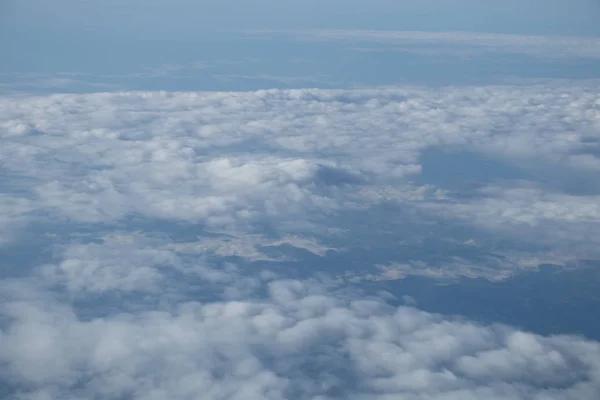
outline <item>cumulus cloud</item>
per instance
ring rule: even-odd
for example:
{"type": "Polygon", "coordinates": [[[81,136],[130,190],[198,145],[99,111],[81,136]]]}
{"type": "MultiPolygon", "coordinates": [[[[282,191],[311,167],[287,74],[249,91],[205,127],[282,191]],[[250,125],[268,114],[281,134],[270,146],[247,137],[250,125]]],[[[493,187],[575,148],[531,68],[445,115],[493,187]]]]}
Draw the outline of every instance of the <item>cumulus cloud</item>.
{"type": "Polygon", "coordinates": [[[471,322],[447,319],[406,307],[392,308],[376,299],[361,299],[331,294],[315,283],[276,280],[268,283],[268,296],[261,300],[202,303],[192,302],[179,303],[168,309],[82,320],[69,306],[56,302],[14,297],[4,301],[0,307],[1,315],[12,322],[3,324],[0,334],[0,378],[9,384],[5,391],[11,398],[26,399],[64,398],[190,399],[200,396],[207,399],[292,399],[297,398],[342,399],[390,398],[425,399],[551,399],[594,398],[600,394],[600,345],[577,337],[561,336],[543,337],[500,326],[479,326],[471,322]]]}
{"type": "Polygon", "coordinates": [[[199,290],[204,292],[200,297],[220,297],[239,299],[251,294],[262,280],[272,279],[276,275],[267,271],[268,265],[260,264],[250,273],[244,273],[233,262],[227,262],[227,256],[236,256],[251,262],[280,261],[261,253],[255,246],[265,239],[235,239],[203,238],[196,242],[171,242],[167,238],[140,233],[114,232],[69,240],[53,246],[56,261],[39,265],[31,270],[29,276],[34,283],[66,295],[75,301],[85,301],[89,299],[124,298],[128,296],[143,296],[142,304],[137,304],[134,297],[126,306],[139,307],[152,306],[165,300],[174,298],[185,299],[192,292],[199,290]]]}
{"type": "MultiPolygon", "coordinates": [[[[80,95],[6,96],[0,99],[0,179],[0,248],[2,256],[23,239],[18,230],[27,228],[28,237],[44,236],[45,242],[32,241],[32,251],[52,257],[23,271],[19,260],[2,260],[3,267],[19,269],[0,278],[0,398],[23,399],[254,399],[537,399],[590,399],[600,396],[600,344],[574,336],[543,337],[503,326],[486,326],[423,312],[410,307],[393,308],[381,300],[340,289],[340,281],[400,279],[408,274],[439,278],[463,276],[500,279],[548,260],[565,265],[582,254],[599,260],[597,235],[600,213],[597,191],[564,191],[528,170],[548,165],[568,171],[569,178],[599,173],[596,144],[600,130],[598,88],[571,85],[548,88],[511,86],[431,89],[387,88],[344,90],[275,90],[241,93],[104,93],[80,95]],[[450,152],[470,151],[523,170],[519,179],[453,185],[423,181],[424,151],[440,148],[450,152]],[[291,279],[286,268],[306,269],[308,278],[324,272],[337,279],[291,279]]],[[[405,296],[405,304],[414,306],[415,300],[405,296]]]]}
{"type": "MultiPolygon", "coordinates": [[[[344,247],[326,242],[327,232],[341,228],[335,218],[351,210],[366,210],[377,205],[394,203],[408,212],[424,212],[439,220],[458,220],[477,229],[500,233],[513,240],[532,241],[540,229],[546,244],[568,251],[561,243],[580,237],[581,251],[597,257],[594,243],[584,237],[598,225],[597,193],[565,193],[542,182],[479,183],[481,189],[463,191],[425,182],[417,182],[424,167],[421,157],[427,149],[474,152],[528,170],[535,166],[551,165],[569,171],[570,176],[595,175],[600,169],[595,145],[600,129],[597,86],[553,85],[549,86],[503,86],[430,89],[386,88],[343,90],[271,90],[241,93],[176,93],[148,92],[37,96],[6,96],[1,99],[0,130],[3,142],[0,152],[3,179],[21,182],[19,190],[7,188],[2,224],[5,233],[34,219],[41,223],[68,221],[86,224],[115,224],[134,218],[201,225],[209,229],[233,232],[236,236],[269,234],[272,242],[296,235],[316,238],[325,247],[344,247]]],[[[345,225],[346,235],[370,235],[369,230],[354,231],[345,225]]],[[[254,245],[246,246],[246,256],[254,245]]]]}
{"type": "Polygon", "coordinates": [[[40,271],[46,282],[65,286],[69,292],[99,293],[112,290],[133,291],[141,291],[155,293],[160,293],[160,284],[166,277],[160,272],[160,268],[175,268],[180,267],[181,262],[174,253],[153,247],[154,242],[138,235],[125,235],[111,234],[102,237],[100,242],[80,243],[71,243],[64,245],[57,264],[49,264],[42,266],[40,271]]]}

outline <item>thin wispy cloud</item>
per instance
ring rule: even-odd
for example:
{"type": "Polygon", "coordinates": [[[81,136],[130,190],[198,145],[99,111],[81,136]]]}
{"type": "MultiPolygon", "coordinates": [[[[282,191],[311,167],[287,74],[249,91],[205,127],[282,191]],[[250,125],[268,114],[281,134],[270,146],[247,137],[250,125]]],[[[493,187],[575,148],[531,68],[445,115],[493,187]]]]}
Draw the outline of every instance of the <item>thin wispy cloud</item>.
{"type": "MultiPolygon", "coordinates": [[[[285,37],[296,40],[307,41],[323,41],[340,42],[352,45],[363,43],[378,44],[392,47],[387,50],[436,53],[436,49],[430,46],[436,46],[440,47],[439,51],[454,54],[465,54],[497,52],[502,53],[515,53],[544,58],[568,58],[573,57],[595,59],[600,59],[600,39],[595,37],[571,36],[545,36],[453,31],[440,32],[422,31],[363,30],[323,29],[311,30],[247,30],[242,33],[249,38],[261,38],[265,39],[285,37]],[[403,49],[400,45],[411,45],[415,48],[403,49]],[[419,46],[428,46],[428,48],[419,48],[419,46]]],[[[386,51],[380,48],[371,49],[362,47],[360,51],[386,51]]]]}

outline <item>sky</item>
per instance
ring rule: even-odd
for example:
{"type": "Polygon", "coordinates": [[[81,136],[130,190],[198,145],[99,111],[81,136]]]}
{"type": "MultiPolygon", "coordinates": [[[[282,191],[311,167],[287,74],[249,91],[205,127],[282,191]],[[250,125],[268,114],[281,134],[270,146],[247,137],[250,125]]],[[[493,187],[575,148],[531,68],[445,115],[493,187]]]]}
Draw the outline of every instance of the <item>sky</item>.
{"type": "Polygon", "coordinates": [[[346,88],[352,86],[398,84],[440,85],[499,82],[508,78],[595,78],[599,69],[597,48],[600,34],[597,22],[600,6],[596,0],[556,1],[535,0],[499,2],[467,0],[390,1],[254,1],[232,0],[217,2],[180,0],[170,1],[102,1],[61,0],[50,2],[38,0],[5,1],[1,10],[0,45],[4,54],[0,81],[7,90],[69,91],[84,92],[103,90],[254,90],[264,88],[346,88]],[[459,32],[467,37],[455,43],[434,39],[426,43],[402,39],[382,43],[367,31],[401,32],[414,34],[459,32]],[[482,33],[513,36],[499,36],[505,43],[492,49],[481,45],[476,36],[482,33]],[[536,43],[522,47],[532,36],[557,43],[541,57],[536,43]],[[350,31],[342,40],[318,33],[330,29],[350,31]],[[570,53],[572,46],[588,49],[575,54],[570,53]],[[259,36],[256,31],[270,31],[259,36]],[[443,62],[437,55],[444,52],[443,62]]]}
{"type": "Polygon", "coordinates": [[[600,34],[598,1],[352,1],[122,1],[1,1],[0,6],[0,400],[25,400],[187,400],[264,399],[549,400],[600,398],[600,299],[600,34]]]}
{"type": "Polygon", "coordinates": [[[248,1],[244,0],[228,0],[216,3],[203,1],[177,0],[168,3],[161,0],[147,1],[126,1],[108,0],[101,3],[76,0],[60,0],[49,3],[38,0],[26,0],[19,3],[5,0],[5,14],[9,27],[19,29],[38,29],[53,32],[87,32],[102,36],[117,35],[121,38],[145,36],[171,38],[184,34],[208,33],[215,30],[230,30],[254,28],[310,28],[432,30],[437,31],[460,30],[526,34],[597,35],[599,31],[593,13],[598,11],[599,4],[593,0],[576,0],[569,2],[554,0],[547,1],[535,0],[522,1],[512,0],[502,2],[467,0],[425,0],[420,2],[383,0],[366,1],[352,0],[348,1],[334,0],[319,1],[313,0],[280,2],[273,0],[248,1]]]}

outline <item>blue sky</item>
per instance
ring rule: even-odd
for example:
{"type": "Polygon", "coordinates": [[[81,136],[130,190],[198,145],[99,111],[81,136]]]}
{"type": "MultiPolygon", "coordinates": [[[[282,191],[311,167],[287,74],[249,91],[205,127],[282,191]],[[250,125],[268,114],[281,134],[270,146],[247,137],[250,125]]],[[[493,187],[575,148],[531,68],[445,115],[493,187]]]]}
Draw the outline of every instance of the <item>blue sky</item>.
{"type": "Polygon", "coordinates": [[[5,2],[5,20],[11,28],[49,32],[85,32],[102,36],[117,35],[122,38],[156,37],[181,39],[186,35],[210,31],[231,30],[250,28],[330,28],[363,29],[420,30],[461,30],[506,33],[580,35],[598,35],[600,31],[596,23],[600,5],[594,0],[561,1],[557,0],[544,1],[538,0],[522,1],[512,0],[503,2],[468,0],[450,1],[446,0],[404,1],[381,0],[369,1],[286,1],[262,0],[254,1],[232,0],[216,2],[183,0],[165,1],[118,1],[112,0],[100,2],[65,0],[46,2],[39,0],[28,0],[19,2],[5,2]]]}
{"type": "Polygon", "coordinates": [[[381,1],[369,2],[315,1],[293,2],[259,1],[196,2],[179,0],[146,2],[128,1],[87,2],[73,1],[44,2],[40,1],[5,2],[0,41],[5,60],[0,69],[6,75],[1,78],[8,90],[34,90],[92,91],[100,88],[186,90],[244,90],[271,87],[343,87],[405,83],[434,84],[475,83],[497,81],[509,78],[596,78],[599,70],[598,58],[580,57],[554,57],[542,60],[527,53],[511,51],[510,46],[498,50],[494,56],[464,55],[447,43],[413,44],[408,52],[404,41],[385,45],[382,52],[364,53],[365,49],[381,49],[382,44],[362,39],[357,35],[342,41],[302,42],[285,31],[324,29],[447,32],[454,31],[520,35],[600,37],[600,29],[596,23],[600,8],[596,1],[579,0],[573,2],[549,1],[506,2],[468,1],[435,1],[415,2],[381,1]],[[245,34],[252,29],[275,30],[268,38],[245,34]],[[148,70],[163,69],[161,76],[153,75],[148,78],[148,70]],[[55,76],[77,72],[79,76],[55,76]],[[33,77],[22,73],[45,74],[33,77]]]}

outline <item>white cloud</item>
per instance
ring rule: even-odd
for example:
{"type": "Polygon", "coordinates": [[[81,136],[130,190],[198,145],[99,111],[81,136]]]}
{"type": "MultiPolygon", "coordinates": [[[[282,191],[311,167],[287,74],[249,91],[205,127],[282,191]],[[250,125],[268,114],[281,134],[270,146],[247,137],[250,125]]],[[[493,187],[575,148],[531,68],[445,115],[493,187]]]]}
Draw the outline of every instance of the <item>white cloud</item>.
{"type": "Polygon", "coordinates": [[[316,255],[320,256],[324,256],[330,251],[342,251],[342,249],[338,249],[321,245],[316,239],[302,237],[296,236],[285,236],[283,239],[268,243],[264,244],[264,246],[271,247],[275,247],[284,245],[288,245],[297,248],[302,249],[316,255]]]}
{"type": "Polygon", "coordinates": [[[264,253],[260,248],[274,248],[286,245],[296,248],[304,250],[315,255],[322,256],[326,255],[328,251],[340,251],[338,249],[327,247],[319,243],[317,239],[297,236],[285,236],[281,239],[273,240],[268,239],[261,235],[237,234],[230,232],[214,232],[220,235],[216,237],[199,237],[197,242],[189,242],[166,244],[165,248],[188,254],[200,254],[207,255],[211,254],[223,257],[230,256],[234,256],[241,257],[249,261],[277,261],[294,260],[287,256],[281,256],[273,257],[264,253]]]}
{"type": "Polygon", "coordinates": [[[563,258],[577,257],[597,259],[600,255],[597,249],[600,243],[593,233],[600,222],[600,195],[569,195],[526,185],[521,187],[517,184],[514,188],[487,186],[477,191],[479,195],[461,202],[428,204],[426,207],[434,210],[449,219],[461,220],[490,231],[510,237],[521,237],[528,242],[548,245],[547,253],[555,253],[555,263],[560,264],[563,258]],[[566,253],[560,254],[563,249],[569,249],[566,253]]]}
{"type": "MultiPolygon", "coordinates": [[[[149,92],[38,96],[7,96],[1,99],[0,130],[3,142],[0,152],[4,175],[25,182],[28,194],[19,195],[28,205],[29,212],[8,212],[9,219],[46,219],[105,224],[120,222],[133,215],[148,220],[160,219],[201,225],[238,234],[262,234],[260,226],[268,226],[282,236],[304,235],[338,228],[331,216],[350,210],[365,210],[376,204],[391,202],[430,213],[432,218],[462,221],[480,229],[502,232],[514,239],[525,240],[519,224],[529,224],[528,237],[536,229],[559,233],[547,239],[558,243],[568,236],[582,238],[598,226],[597,194],[577,196],[557,192],[555,188],[509,182],[470,192],[471,198],[461,197],[462,193],[429,184],[412,184],[422,171],[420,156],[430,148],[471,151],[528,169],[527,164],[552,165],[571,170],[573,175],[598,173],[600,166],[594,147],[600,131],[600,113],[596,87],[571,84],[551,86],[504,86],[431,89],[387,88],[344,90],[272,90],[242,93],[176,93],[149,92]]],[[[369,235],[368,231],[346,233],[369,235]]]]}
{"type": "Polygon", "coordinates": [[[23,399],[55,398],[70,399],[82,398],[189,399],[200,395],[207,399],[270,399],[318,398],[383,399],[393,398],[422,399],[549,399],[596,398],[600,393],[600,344],[569,336],[543,337],[500,326],[483,327],[466,321],[453,320],[403,307],[394,309],[376,300],[335,297],[314,283],[294,281],[274,281],[269,284],[269,297],[263,300],[208,303],[180,303],[168,310],[114,315],[102,319],[81,320],[68,306],[45,300],[11,298],[0,306],[1,314],[12,321],[0,330],[0,378],[10,384],[10,396],[23,399]]]}
{"type": "Polygon", "coordinates": [[[125,235],[112,234],[102,237],[100,243],[70,243],[62,247],[61,261],[56,264],[48,264],[41,267],[40,272],[45,282],[49,284],[64,285],[70,293],[98,293],[115,290],[160,293],[165,278],[160,268],[181,268],[182,263],[174,253],[154,247],[156,242],[139,235],[125,235]]]}
{"type": "Polygon", "coordinates": [[[0,187],[0,236],[18,240],[18,230],[33,222],[41,227],[39,234],[55,242],[54,259],[17,278],[0,278],[0,396],[18,399],[225,399],[415,399],[424,400],[483,399],[590,399],[600,397],[600,344],[577,337],[562,336],[542,337],[510,328],[445,318],[406,307],[392,308],[379,300],[338,293],[318,282],[279,279],[286,271],[269,268],[283,259],[278,251],[290,246],[306,251],[311,260],[351,262],[352,250],[379,252],[398,245],[448,242],[452,249],[433,265],[414,253],[401,260],[379,259],[344,279],[396,279],[408,274],[447,278],[461,276],[500,279],[554,257],[563,264],[576,258],[569,246],[597,257],[598,193],[570,194],[539,182],[479,182],[478,189],[445,188],[419,180],[423,151],[433,148],[475,152],[527,168],[527,163],[558,166],[577,176],[600,171],[594,145],[600,138],[600,112],[596,88],[572,85],[549,88],[516,86],[438,89],[277,90],[242,93],[124,93],[0,98],[1,178],[12,184],[0,187]],[[251,272],[222,258],[232,256],[253,262],[251,272]],[[445,227],[455,222],[467,232],[454,238],[445,227]],[[488,237],[503,237],[505,248],[500,256],[488,237]],[[118,305],[93,303],[110,297],[118,305]]]}
{"type": "Polygon", "coordinates": [[[195,243],[178,242],[172,243],[161,237],[154,237],[140,233],[122,233],[116,232],[94,237],[88,237],[86,241],[71,240],[63,244],[54,246],[56,262],[44,264],[34,269],[30,277],[41,285],[50,287],[60,292],[65,291],[72,298],[80,300],[107,294],[117,295],[138,294],[153,296],[158,300],[185,297],[188,290],[198,284],[203,286],[207,296],[217,295],[233,299],[240,299],[252,292],[260,281],[273,279],[266,271],[261,277],[261,266],[252,275],[242,274],[237,266],[231,263],[212,264],[206,259],[211,255],[221,257],[236,255],[250,261],[276,261],[265,256],[252,246],[257,246],[262,240],[234,239],[230,241],[206,238],[195,243]]]}
{"type": "Polygon", "coordinates": [[[273,257],[266,254],[259,249],[259,246],[264,245],[269,242],[263,238],[255,236],[247,237],[241,237],[230,236],[226,237],[202,238],[195,242],[175,243],[166,245],[167,247],[179,252],[190,254],[201,254],[206,255],[210,254],[222,257],[234,256],[241,257],[249,261],[277,261],[286,260],[288,257],[273,257]]]}
{"type": "Polygon", "coordinates": [[[420,276],[430,278],[447,280],[461,277],[474,278],[481,278],[488,279],[492,281],[499,281],[508,278],[518,271],[516,263],[492,257],[482,260],[473,261],[454,256],[450,256],[448,262],[443,263],[436,265],[429,265],[421,261],[413,261],[406,263],[393,263],[390,265],[376,265],[377,272],[363,275],[348,271],[341,279],[352,282],[371,281],[382,281],[403,279],[408,276],[420,276]]]}
{"type": "MultiPolygon", "coordinates": [[[[482,197],[474,202],[482,214],[475,217],[479,220],[492,219],[496,224],[499,220],[503,223],[529,224],[533,225],[544,220],[554,220],[570,222],[583,221],[595,222],[600,220],[600,196],[577,196],[555,193],[547,193],[543,189],[527,187],[523,188],[504,188],[491,186],[480,190],[482,197]]],[[[455,210],[461,210],[459,205],[455,210]]],[[[469,212],[469,217],[472,217],[472,212],[469,212]]]]}

